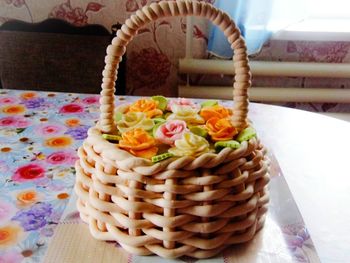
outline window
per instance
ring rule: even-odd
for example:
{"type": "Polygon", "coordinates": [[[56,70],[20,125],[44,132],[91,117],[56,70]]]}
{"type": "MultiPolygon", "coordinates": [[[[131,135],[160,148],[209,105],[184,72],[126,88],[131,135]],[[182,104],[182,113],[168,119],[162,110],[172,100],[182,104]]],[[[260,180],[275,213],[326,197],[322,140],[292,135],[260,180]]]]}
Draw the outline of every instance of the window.
{"type": "Polygon", "coordinates": [[[350,0],[307,0],[307,16],[298,22],[291,25],[280,31],[275,33],[273,37],[274,39],[287,40],[302,40],[333,41],[350,41],[350,0]]]}

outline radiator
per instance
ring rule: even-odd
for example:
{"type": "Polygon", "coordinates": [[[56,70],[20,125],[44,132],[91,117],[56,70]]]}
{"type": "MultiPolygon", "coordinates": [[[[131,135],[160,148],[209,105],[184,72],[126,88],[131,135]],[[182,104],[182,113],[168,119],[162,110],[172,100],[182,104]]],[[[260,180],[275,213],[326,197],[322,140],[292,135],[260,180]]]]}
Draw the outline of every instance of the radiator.
{"type": "MultiPolygon", "coordinates": [[[[282,77],[286,76],[293,77],[350,78],[350,64],[330,63],[272,62],[252,61],[250,63],[252,74],[255,76],[263,76],[282,77]]],[[[311,102],[322,103],[326,102],[333,103],[350,103],[350,89],[305,88],[293,87],[253,87],[250,90],[250,100],[254,101],[277,102],[311,102]]],[[[234,75],[233,61],[194,59],[185,58],[179,60],[179,72],[186,74],[217,74],[234,75]]],[[[183,97],[196,97],[226,99],[231,99],[232,95],[232,86],[192,86],[188,84],[179,87],[179,95],[183,97]]]]}
{"type": "MultiPolygon", "coordinates": [[[[251,72],[255,76],[288,77],[311,77],[334,78],[350,78],[350,63],[322,63],[300,62],[283,62],[261,61],[250,61],[251,72]]],[[[330,103],[350,103],[350,89],[324,88],[277,87],[257,87],[253,86],[250,90],[250,100],[254,101],[271,102],[301,102],[330,103]]],[[[183,74],[205,74],[203,75],[217,74],[234,75],[234,71],[233,62],[228,60],[218,60],[194,59],[192,55],[192,46],[193,18],[187,17],[186,50],[186,57],[179,60],[179,72],[183,74]]],[[[179,86],[179,96],[183,97],[228,99],[232,99],[232,86],[191,86],[188,80],[186,85],[179,86]]]]}

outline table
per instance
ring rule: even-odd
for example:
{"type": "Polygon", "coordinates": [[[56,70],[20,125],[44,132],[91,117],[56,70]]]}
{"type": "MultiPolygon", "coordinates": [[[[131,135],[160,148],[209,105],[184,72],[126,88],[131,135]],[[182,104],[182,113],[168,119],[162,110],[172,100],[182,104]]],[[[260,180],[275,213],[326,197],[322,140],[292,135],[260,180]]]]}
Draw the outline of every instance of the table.
{"type": "MultiPolygon", "coordinates": [[[[86,136],[87,129],[94,124],[98,116],[98,95],[37,92],[8,90],[0,90],[0,256],[0,262],[41,262],[56,227],[72,193],[74,182],[74,163],[76,159],[76,151],[86,136]]],[[[350,212],[348,208],[350,201],[350,171],[349,167],[350,131],[350,123],[307,112],[279,107],[252,103],[250,107],[250,116],[263,141],[277,157],[278,161],[308,228],[322,262],[350,262],[350,212]]],[[[118,100],[135,100],[137,97],[125,97],[118,100]]],[[[299,243],[298,248],[302,249],[303,243],[299,243]]],[[[295,236],[290,238],[295,241],[295,236]]]]}

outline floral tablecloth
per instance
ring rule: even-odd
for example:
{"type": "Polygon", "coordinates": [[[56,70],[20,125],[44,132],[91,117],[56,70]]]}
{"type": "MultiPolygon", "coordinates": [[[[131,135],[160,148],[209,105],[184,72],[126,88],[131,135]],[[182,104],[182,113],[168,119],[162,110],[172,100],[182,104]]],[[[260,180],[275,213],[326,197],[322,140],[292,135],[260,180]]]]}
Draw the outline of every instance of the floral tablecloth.
{"type": "MultiPolygon", "coordinates": [[[[31,262],[42,262],[50,241],[71,196],[75,178],[74,163],[77,159],[76,152],[86,135],[88,128],[94,124],[98,117],[98,95],[37,92],[9,90],[0,90],[0,263],[31,262]]],[[[308,256],[304,248],[313,248],[310,237],[300,217],[294,224],[287,224],[281,228],[284,235],[294,261],[308,262],[308,256]]],[[[132,96],[118,100],[134,100],[132,96]]],[[[182,261],[190,262],[189,258],[182,261]]]]}
{"type": "Polygon", "coordinates": [[[48,241],[52,235],[71,194],[75,177],[74,163],[77,158],[76,151],[86,136],[87,129],[93,125],[98,116],[98,96],[91,95],[14,91],[0,91],[0,231],[0,262],[39,262],[45,252],[48,241]]]}

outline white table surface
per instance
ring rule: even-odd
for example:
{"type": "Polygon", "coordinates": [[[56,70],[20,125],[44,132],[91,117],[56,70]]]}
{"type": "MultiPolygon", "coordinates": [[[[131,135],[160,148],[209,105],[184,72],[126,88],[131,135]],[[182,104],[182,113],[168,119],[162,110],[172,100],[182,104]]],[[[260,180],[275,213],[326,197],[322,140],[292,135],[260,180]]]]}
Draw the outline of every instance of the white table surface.
{"type": "Polygon", "coordinates": [[[251,104],[250,111],[259,114],[252,114],[252,119],[263,141],[275,154],[295,200],[307,226],[322,262],[350,262],[350,123],[321,115],[304,111],[260,104],[251,104]]]}

